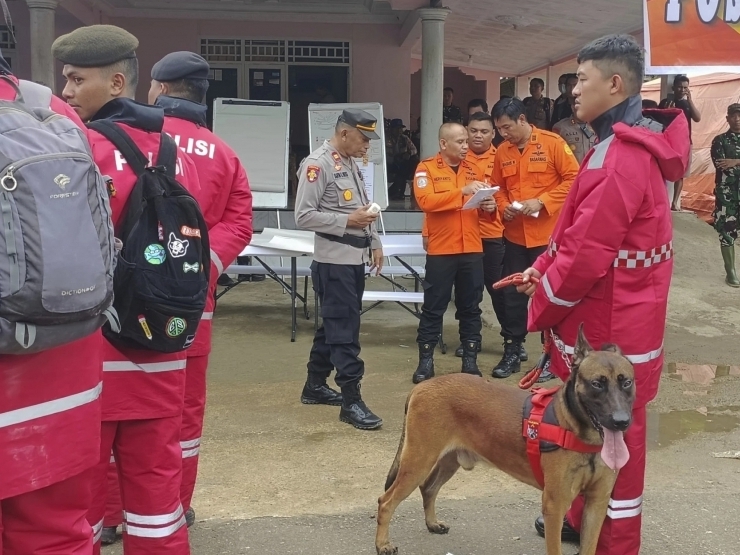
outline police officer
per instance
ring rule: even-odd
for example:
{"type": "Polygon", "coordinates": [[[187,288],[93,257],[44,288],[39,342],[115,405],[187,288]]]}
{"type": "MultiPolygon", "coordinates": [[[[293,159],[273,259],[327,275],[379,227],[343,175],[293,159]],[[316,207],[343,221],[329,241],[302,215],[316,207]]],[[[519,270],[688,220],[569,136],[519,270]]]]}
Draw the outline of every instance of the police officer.
{"type": "Polygon", "coordinates": [[[711,157],[716,170],[716,186],[715,193],[716,205],[714,213],[714,226],[719,235],[722,255],[726,272],[726,283],[732,287],[740,287],[740,282],[735,267],[735,242],[738,238],[740,210],[740,104],[734,103],[727,108],[727,120],[730,130],[715,137],[711,146],[711,157]]]}
{"type": "Polygon", "coordinates": [[[382,420],[370,410],[361,398],[360,383],[364,373],[364,362],[359,357],[360,313],[365,280],[365,266],[370,262],[378,274],[383,266],[383,254],[375,223],[378,215],[369,211],[370,205],[359,169],[353,159],[365,157],[372,139],[380,139],[375,131],[377,122],[372,115],[362,110],[345,109],[338,119],[334,135],[304,160],[298,172],[299,179],[295,208],[296,223],[299,228],[315,232],[314,259],[311,266],[313,287],[321,302],[322,325],[316,332],[308,363],[308,376],[300,401],[307,404],[341,405],[340,420],[361,429],[376,429],[382,425],[382,420]],[[327,378],[336,367],[335,383],[341,388],[341,395],[327,385],[327,378]]]}

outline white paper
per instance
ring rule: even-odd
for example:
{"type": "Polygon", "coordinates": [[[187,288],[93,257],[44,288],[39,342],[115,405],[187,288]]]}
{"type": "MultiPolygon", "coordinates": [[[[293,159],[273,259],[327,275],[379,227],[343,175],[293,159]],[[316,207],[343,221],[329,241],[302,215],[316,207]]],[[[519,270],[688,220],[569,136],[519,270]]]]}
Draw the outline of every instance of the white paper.
{"type": "Polygon", "coordinates": [[[374,180],[375,164],[371,163],[365,165],[362,160],[358,160],[356,159],[360,172],[363,178],[365,190],[368,197],[370,204],[374,201],[373,197],[374,185],[374,180]]]}
{"type": "MultiPolygon", "coordinates": [[[[519,210],[523,209],[523,205],[517,201],[513,201],[511,205],[514,209],[519,210]]],[[[536,218],[539,216],[539,211],[529,214],[529,216],[536,218]]]]}
{"type": "Polygon", "coordinates": [[[487,199],[492,197],[499,189],[499,187],[493,187],[491,188],[486,188],[478,190],[465,204],[462,209],[465,210],[479,208],[481,202],[487,199]]]}

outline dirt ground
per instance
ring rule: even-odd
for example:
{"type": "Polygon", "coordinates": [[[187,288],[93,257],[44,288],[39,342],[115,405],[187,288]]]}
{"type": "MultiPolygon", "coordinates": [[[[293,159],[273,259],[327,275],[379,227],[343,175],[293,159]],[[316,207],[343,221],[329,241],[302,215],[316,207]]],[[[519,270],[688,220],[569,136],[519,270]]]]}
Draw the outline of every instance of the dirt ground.
{"type": "MultiPolygon", "coordinates": [[[[416,319],[396,305],[383,304],[363,317],[362,341],[366,372],[362,393],[372,409],[385,419],[381,431],[360,432],[338,421],[338,407],[302,406],[299,401],[314,322],[299,319],[298,341],[290,343],[289,299],[274,282],[245,283],[221,299],[217,310],[199,480],[194,501],[198,522],[191,530],[193,554],[240,554],[265,555],[374,553],[375,507],[399,440],[405,398],[412,387],[410,377],[416,361],[416,319]]],[[[688,554],[727,555],[738,553],[737,500],[740,493],[740,460],[714,457],[714,453],[740,450],[740,292],[724,285],[721,258],[713,230],[689,214],[676,214],[676,271],[671,294],[666,340],[667,363],[658,399],[650,405],[648,470],[643,517],[643,553],[658,555],[688,554]]],[[[476,468],[472,473],[459,472],[440,493],[439,513],[453,527],[447,536],[432,536],[424,528],[420,497],[417,493],[401,505],[390,532],[405,555],[531,555],[544,553],[544,542],[533,532],[532,521],[539,512],[539,493],[492,469],[476,468]]],[[[444,332],[450,351],[436,356],[437,373],[458,372],[460,361],[451,353],[457,344],[456,323],[449,313],[444,332]]],[[[486,327],[479,365],[487,375],[502,353],[497,327],[486,327]]],[[[120,544],[104,552],[120,553],[120,544]]],[[[564,553],[575,553],[578,546],[570,546],[564,553]]],[[[507,380],[515,387],[518,377],[507,380]]]]}

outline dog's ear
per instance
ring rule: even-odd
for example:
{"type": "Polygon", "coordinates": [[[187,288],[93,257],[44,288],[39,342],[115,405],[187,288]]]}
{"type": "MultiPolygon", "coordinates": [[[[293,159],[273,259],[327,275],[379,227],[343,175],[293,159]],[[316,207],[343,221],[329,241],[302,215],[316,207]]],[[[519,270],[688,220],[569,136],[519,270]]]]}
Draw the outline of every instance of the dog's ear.
{"type": "Polygon", "coordinates": [[[622,351],[621,350],[618,346],[614,344],[608,343],[609,344],[604,344],[601,349],[601,351],[610,352],[616,353],[617,354],[621,356],[624,356],[622,351]]]}
{"type": "Polygon", "coordinates": [[[593,350],[593,349],[586,339],[584,332],[584,325],[582,322],[579,326],[577,339],[574,351],[572,364],[573,368],[577,368],[581,363],[593,350]]]}

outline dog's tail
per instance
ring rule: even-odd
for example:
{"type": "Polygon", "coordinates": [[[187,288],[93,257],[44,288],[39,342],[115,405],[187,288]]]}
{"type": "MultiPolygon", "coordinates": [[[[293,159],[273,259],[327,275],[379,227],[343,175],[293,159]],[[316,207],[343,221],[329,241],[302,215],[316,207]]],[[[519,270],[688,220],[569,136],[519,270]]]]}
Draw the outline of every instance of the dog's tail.
{"type": "Polygon", "coordinates": [[[385,485],[385,491],[387,491],[393,484],[397,476],[399,468],[401,455],[403,448],[406,432],[406,420],[411,394],[409,394],[406,401],[404,414],[404,418],[401,436],[397,453],[388,474],[385,485]]]}

